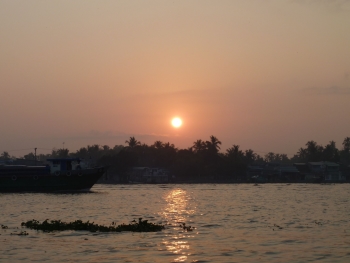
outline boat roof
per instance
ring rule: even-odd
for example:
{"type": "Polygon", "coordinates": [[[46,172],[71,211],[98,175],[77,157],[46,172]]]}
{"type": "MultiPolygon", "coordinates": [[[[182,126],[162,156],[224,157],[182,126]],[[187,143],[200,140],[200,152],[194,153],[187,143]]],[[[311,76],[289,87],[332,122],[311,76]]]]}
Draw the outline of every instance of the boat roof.
{"type": "Polygon", "coordinates": [[[318,166],[316,165],[321,166],[325,164],[322,162],[309,162],[310,165],[313,165],[318,166]]]}
{"type": "Polygon", "coordinates": [[[281,171],[286,172],[299,172],[299,170],[294,166],[281,166],[280,169],[281,171]]]}
{"type": "Polygon", "coordinates": [[[332,162],[327,162],[327,161],[323,163],[327,166],[339,166],[339,164],[332,162]]]}
{"type": "Polygon", "coordinates": [[[47,169],[47,167],[45,166],[34,166],[18,165],[0,165],[1,169],[47,169]]]}
{"type": "Polygon", "coordinates": [[[57,161],[81,161],[81,159],[79,158],[48,158],[50,159],[45,159],[50,162],[57,161]]]}

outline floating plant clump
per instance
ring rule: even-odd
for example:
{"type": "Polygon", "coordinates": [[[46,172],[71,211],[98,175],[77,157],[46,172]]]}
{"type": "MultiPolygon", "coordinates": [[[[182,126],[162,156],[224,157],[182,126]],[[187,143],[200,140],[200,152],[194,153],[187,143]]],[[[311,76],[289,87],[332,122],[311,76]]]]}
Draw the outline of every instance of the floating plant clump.
{"type": "Polygon", "coordinates": [[[19,233],[11,233],[11,235],[25,236],[29,235],[26,231],[22,231],[19,233]]]}
{"type": "Polygon", "coordinates": [[[37,230],[41,230],[45,232],[59,231],[70,230],[83,230],[93,232],[119,232],[123,231],[142,232],[155,232],[163,230],[166,226],[159,224],[149,223],[148,220],[143,220],[140,217],[138,222],[134,220],[131,224],[126,224],[116,225],[114,221],[110,226],[99,225],[94,223],[95,222],[90,223],[89,221],[85,222],[81,220],[75,220],[77,221],[67,223],[60,220],[52,220],[50,221],[47,219],[41,223],[37,220],[33,219],[26,222],[22,222],[22,226],[32,229],[37,230]]]}
{"type": "Polygon", "coordinates": [[[196,228],[191,226],[186,226],[186,224],[184,223],[182,223],[178,226],[180,227],[184,230],[188,232],[191,231],[192,231],[196,228]]]}

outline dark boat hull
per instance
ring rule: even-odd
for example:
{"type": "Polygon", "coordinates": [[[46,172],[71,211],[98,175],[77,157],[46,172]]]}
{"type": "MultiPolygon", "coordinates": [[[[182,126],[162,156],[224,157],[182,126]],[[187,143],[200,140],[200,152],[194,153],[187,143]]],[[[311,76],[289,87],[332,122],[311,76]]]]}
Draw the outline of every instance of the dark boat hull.
{"type": "Polygon", "coordinates": [[[75,191],[88,191],[98,180],[104,173],[104,168],[100,167],[98,168],[94,168],[83,170],[77,170],[57,173],[55,174],[46,173],[48,174],[37,173],[31,174],[22,173],[2,174],[0,177],[0,192],[51,192],[68,191],[66,192],[75,191]]]}

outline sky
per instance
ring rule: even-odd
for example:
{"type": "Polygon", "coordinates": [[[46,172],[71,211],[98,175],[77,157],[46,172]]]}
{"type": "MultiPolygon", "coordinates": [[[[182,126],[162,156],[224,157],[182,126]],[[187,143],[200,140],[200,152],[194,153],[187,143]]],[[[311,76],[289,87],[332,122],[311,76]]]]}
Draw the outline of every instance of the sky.
{"type": "Polygon", "coordinates": [[[67,148],[72,152],[88,145],[123,145],[130,136],[149,145],[159,140],[172,143],[179,148],[189,148],[197,139],[208,140],[212,134],[222,142],[221,151],[238,144],[242,150],[252,149],[262,155],[267,152],[284,153],[292,156],[311,139],[324,146],[333,139],[339,149],[344,138],[350,135],[350,0],[278,0],[192,1],[74,0],[38,1],[0,0],[0,152],[6,151],[17,157],[38,148],[38,153],[48,153],[54,148],[67,148]],[[182,119],[183,125],[176,129],[171,126],[171,119],[176,116],[182,119]]]}

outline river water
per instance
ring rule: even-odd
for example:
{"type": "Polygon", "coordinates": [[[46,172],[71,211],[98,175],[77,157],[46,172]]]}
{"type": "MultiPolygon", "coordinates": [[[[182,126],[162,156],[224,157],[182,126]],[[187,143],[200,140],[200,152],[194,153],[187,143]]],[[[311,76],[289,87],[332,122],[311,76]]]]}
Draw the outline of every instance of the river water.
{"type": "Polygon", "coordinates": [[[43,194],[39,193],[7,194],[0,194],[0,224],[8,226],[8,229],[0,229],[0,262],[350,262],[350,184],[327,185],[315,184],[222,184],[164,185],[99,185],[94,186],[90,193],[68,194],[43,194]],[[21,228],[21,222],[33,219],[41,221],[46,219],[61,220],[69,222],[78,219],[108,225],[113,221],[119,224],[129,222],[140,217],[155,223],[167,224],[166,230],[154,233],[92,233],[84,231],[67,231],[47,233],[21,228]],[[187,232],[178,226],[183,222],[196,228],[187,232]],[[25,236],[15,235],[25,230],[30,234],[25,236]]]}

